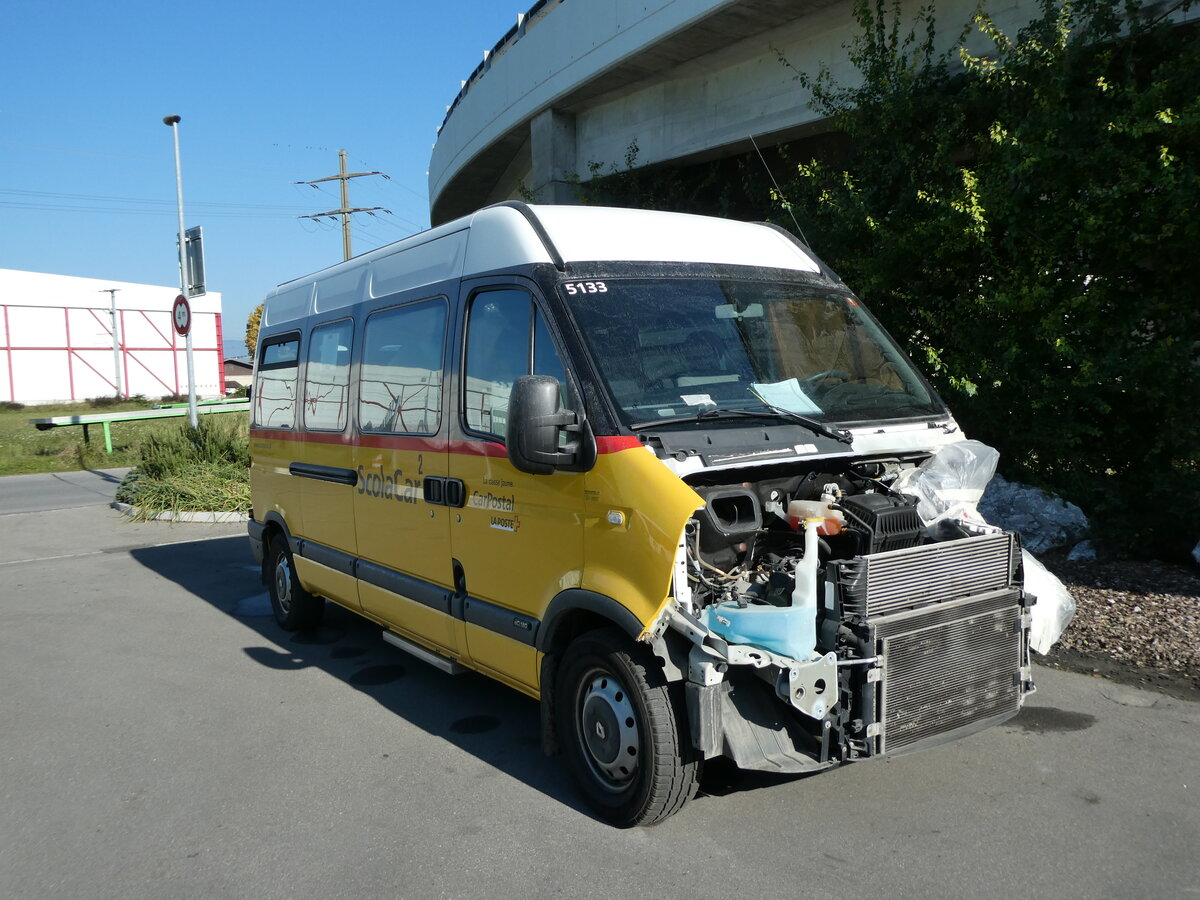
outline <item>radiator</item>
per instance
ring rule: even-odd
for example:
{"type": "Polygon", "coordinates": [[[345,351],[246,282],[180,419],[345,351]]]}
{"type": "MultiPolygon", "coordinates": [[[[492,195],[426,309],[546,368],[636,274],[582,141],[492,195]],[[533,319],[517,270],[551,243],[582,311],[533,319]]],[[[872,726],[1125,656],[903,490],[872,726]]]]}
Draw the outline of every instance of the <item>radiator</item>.
{"type": "Polygon", "coordinates": [[[838,576],[844,609],[847,614],[865,619],[886,615],[1014,585],[1019,555],[1014,535],[999,533],[863,556],[840,564],[838,576]]]}
{"type": "Polygon", "coordinates": [[[1019,546],[1013,534],[999,533],[868,555],[837,565],[835,573],[844,617],[866,625],[882,666],[875,693],[874,753],[893,755],[959,736],[1006,719],[1018,712],[1027,683],[1027,620],[1021,587],[1019,546]]]}
{"type": "Polygon", "coordinates": [[[1008,718],[1019,710],[1024,687],[1025,640],[1020,591],[1008,590],[938,606],[921,614],[886,617],[872,622],[877,649],[883,663],[883,675],[878,694],[878,753],[893,754],[967,733],[1008,718]]]}

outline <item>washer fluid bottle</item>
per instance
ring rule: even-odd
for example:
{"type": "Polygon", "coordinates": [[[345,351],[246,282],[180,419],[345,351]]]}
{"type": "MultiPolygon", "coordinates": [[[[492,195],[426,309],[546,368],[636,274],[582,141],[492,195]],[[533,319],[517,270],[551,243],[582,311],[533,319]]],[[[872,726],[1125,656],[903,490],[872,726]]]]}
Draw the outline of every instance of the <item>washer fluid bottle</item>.
{"type": "Polygon", "coordinates": [[[805,535],[804,556],[797,564],[791,606],[752,605],[742,608],[734,601],[706,607],[701,618],[713,632],[731,643],[748,644],[801,661],[808,661],[814,656],[816,644],[817,581],[818,559],[818,529],[824,518],[810,518],[803,522],[805,535]]]}

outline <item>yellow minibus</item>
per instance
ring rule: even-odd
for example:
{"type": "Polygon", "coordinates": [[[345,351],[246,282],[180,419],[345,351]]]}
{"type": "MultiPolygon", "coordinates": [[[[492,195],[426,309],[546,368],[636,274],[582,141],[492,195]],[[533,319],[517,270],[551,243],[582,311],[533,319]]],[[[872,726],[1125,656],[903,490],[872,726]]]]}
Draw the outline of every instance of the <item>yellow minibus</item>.
{"type": "Polygon", "coordinates": [[[586,800],[604,819],[621,826],[653,823],[673,814],[695,793],[704,761],[724,755],[743,768],[793,774],[918,750],[1007,720],[1032,689],[1028,637],[1033,598],[1023,590],[1020,546],[1014,534],[952,517],[931,527],[901,486],[913,469],[964,437],[942,400],[850,290],[802,242],[773,226],[662,212],[503,203],[277,287],[265,300],[252,393],[250,538],[281,627],[314,628],[329,600],[377,623],[388,641],[451,674],[473,669],[540,700],[544,750],[564,755],[586,800]]]}

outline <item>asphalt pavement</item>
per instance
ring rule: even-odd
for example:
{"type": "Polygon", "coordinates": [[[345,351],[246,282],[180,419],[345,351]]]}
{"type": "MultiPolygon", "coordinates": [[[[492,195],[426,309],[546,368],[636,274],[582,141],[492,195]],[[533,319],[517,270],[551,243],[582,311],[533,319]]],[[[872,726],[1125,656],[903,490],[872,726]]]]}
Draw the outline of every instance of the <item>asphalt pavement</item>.
{"type": "Polygon", "coordinates": [[[102,470],[92,470],[0,477],[0,515],[75,508],[93,505],[105,505],[112,501],[116,489],[129,470],[125,468],[102,470]]]}
{"type": "Polygon", "coordinates": [[[1200,896],[1200,705],[1096,679],[1038,667],[1039,691],[1013,722],[922,754],[850,766],[809,777],[769,777],[710,766],[701,797],[654,829],[615,830],[589,815],[559,760],[540,755],[536,702],[475,674],[448,676],[382,643],[378,628],[335,606],[316,636],[290,636],[275,626],[242,526],[131,522],[106,506],[119,476],[0,478],[0,863],[0,898],[656,897],[702,898],[731,896],[1156,898],[1200,896]]]}

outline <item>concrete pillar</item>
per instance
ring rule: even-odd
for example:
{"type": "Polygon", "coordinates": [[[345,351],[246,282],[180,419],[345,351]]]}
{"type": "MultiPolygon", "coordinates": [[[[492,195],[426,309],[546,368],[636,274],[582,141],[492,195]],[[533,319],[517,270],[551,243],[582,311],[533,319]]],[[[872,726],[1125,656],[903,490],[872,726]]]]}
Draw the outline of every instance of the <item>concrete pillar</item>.
{"type": "Polygon", "coordinates": [[[578,179],[581,173],[576,172],[576,128],[575,117],[570,113],[554,109],[548,109],[535,116],[530,122],[530,145],[532,165],[531,190],[537,203],[552,204],[573,204],[578,202],[571,182],[578,179]]]}

